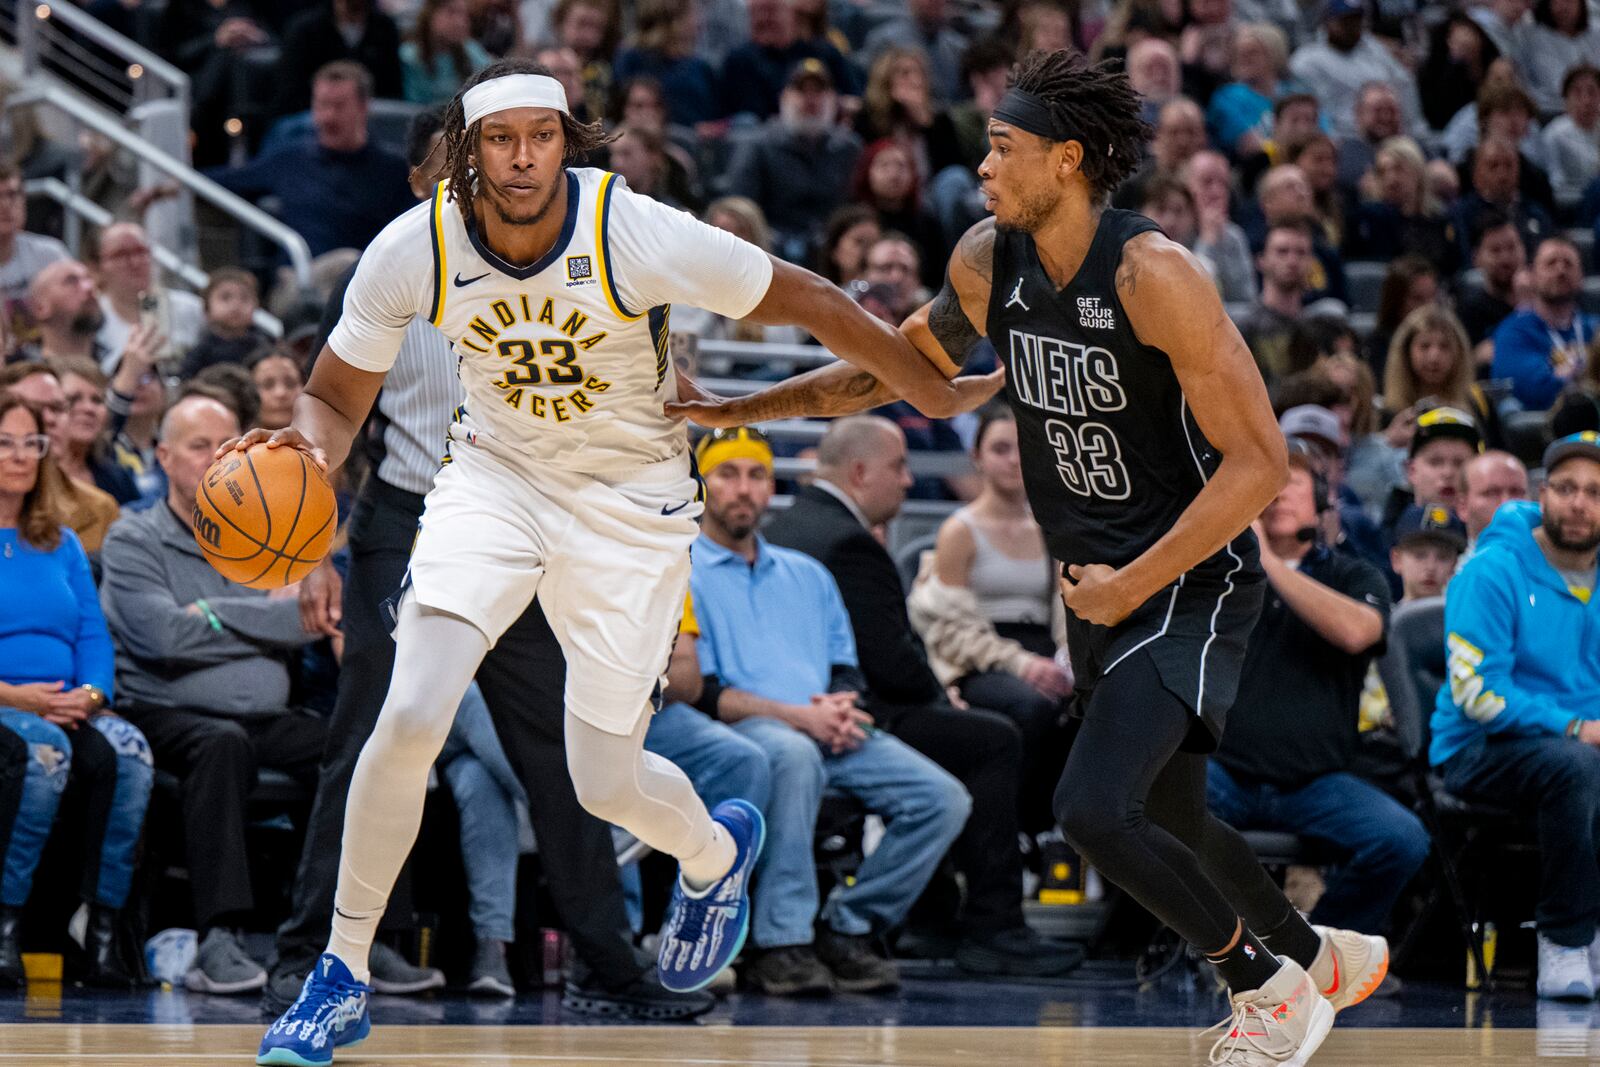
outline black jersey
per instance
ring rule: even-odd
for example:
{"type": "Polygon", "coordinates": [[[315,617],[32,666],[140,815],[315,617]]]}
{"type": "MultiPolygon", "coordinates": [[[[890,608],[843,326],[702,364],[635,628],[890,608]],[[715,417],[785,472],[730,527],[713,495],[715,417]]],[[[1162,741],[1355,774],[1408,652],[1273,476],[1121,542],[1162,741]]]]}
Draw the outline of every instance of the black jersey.
{"type": "MultiPolygon", "coordinates": [[[[1116,293],[1115,277],[1127,240],[1160,227],[1138,213],[1106,208],[1081,267],[1067,286],[1058,291],[1040,262],[1031,235],[997,228],[986,332],[1007,367],[1006,393],[1017,422],[1021,463],[1030,502],[1053,556],[1064,563],[1125,566],[1166,534],[1215,471],[1221,459],[1197,427],[1166,352],[1139,342],[1116,293]]],[[[1189,572],[1194,578],[1224,580],[1258,568],[1254,538],[1248,532],[1189,572]]]]}

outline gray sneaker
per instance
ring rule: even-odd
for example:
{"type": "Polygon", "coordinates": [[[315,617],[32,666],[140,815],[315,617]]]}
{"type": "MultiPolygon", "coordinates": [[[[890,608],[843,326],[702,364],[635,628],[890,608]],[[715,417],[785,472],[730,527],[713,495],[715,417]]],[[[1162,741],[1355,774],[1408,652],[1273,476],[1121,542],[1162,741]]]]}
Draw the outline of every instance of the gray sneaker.
{"type": "Polygon", "coordinates": [[[315,964],[314,960],[289,960],[279,957],[270,965],[268,982],[262,990],[261,1005],[264,1013],[276,1017],[284,1013],[298,997],[303,988],[305,979],[315,964]]]}
{"type": "Polygon", "coordinates": [[[505,943],[497,940],[479,940],[467,988],[472,995],[493,998],[510,998],[517,994],[507,966],[505,943]]]}
{"type": "Polygon", "coordinates": [[[233,932],[219,927],[209,931],[200,946],[195,963],[185,976],[185,985],[190,991],[219,995],[231,995],[255,991],[265,987],[267,980],[267,972],[244,951],[233,932]]]}
{"type": "Polygon", "coordinates": [[[443,972],[435,968],[416,967],[409,963],[396,950],[381,942],[373,944],[369,956],[370,984],[375,992],[391,995],[410,995],[445,987],[446,980],[443,972]]]}

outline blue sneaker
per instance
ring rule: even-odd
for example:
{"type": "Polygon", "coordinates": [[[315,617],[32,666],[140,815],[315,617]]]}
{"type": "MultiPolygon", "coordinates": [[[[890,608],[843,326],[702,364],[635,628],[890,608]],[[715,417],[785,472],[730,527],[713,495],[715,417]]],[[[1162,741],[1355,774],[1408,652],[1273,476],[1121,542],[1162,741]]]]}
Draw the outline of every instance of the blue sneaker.
{"type": "Polygon", "coordinates": [[[662,985],[672,991],[686,993],[704,988],[735,958],[746,940],[750,918],[749,881],[764,843],[764,820],[759,810],[745,800],[735,799],[718,804],[711,816],[730,832],[737,849],[734,863],[729,873],[698,895],[687,888],[680,872],[660,938],[659,977],[662,985]]]}
{"type": "Polygon", "coordinates": [[[353,1045],[367,1038],[371,1029],[368,1007],[369,986],[356,981],[344,963],[331,953],[325,953],[318,960],[296,1001],[267,1031],[262,1040],[256,1062],[260,1065],[287,1065],[291,1067],[321,1067],[332,1062],[334,1048],[353,1045]]]}

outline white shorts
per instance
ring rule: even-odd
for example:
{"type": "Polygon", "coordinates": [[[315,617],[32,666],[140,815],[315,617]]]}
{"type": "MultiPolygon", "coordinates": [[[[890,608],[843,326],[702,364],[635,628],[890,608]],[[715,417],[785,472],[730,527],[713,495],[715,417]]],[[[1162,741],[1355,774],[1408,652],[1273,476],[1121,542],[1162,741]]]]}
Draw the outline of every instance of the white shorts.
{"type": "Polygon", "coordinates": [[[689,547],[697,535],[702,507],[688,452],[667,461],[611,475],[580,474],[538,464],[479,432],[472,436],[460,425],[452,428],[451,455],[428,494],[406,580],[419,605],[461,617],[481,630],[492,647],[537,596],[567,659],[566,708],[579,719],[606,732],[627,735],[637,726],[667,665],[683,611],[690,570],[689,547]]]}

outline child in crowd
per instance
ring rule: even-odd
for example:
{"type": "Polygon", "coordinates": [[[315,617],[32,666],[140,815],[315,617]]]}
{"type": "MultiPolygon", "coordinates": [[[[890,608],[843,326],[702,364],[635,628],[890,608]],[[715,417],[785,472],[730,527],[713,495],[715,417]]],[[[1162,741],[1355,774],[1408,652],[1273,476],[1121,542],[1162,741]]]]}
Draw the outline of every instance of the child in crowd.
{"type": "Polygon", "coordinates": [[[213,272],[203,293],[207,329],[186,358],[181,373],[182,378],[190,378],[208,367],[222,363],[243,363],[248,357],[271,343],[271,338],[252,324],[252,316],[259,307],[259,285],[254,275],[238,268],[224,268],[213,272]]]}

